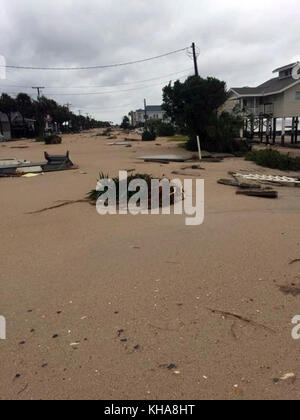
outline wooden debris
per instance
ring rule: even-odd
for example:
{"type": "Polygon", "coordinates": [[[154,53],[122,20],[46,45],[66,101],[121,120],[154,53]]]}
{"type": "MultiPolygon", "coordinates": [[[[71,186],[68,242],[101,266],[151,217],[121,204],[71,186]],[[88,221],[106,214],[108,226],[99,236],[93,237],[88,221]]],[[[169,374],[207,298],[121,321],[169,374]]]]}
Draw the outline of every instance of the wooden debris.
{"type": "Polygon", "coordinates": [[[178,171],[173,171],[172,174],[175,175],[183,176],[198,177],[203,176],[200,173],[194,172],[195,173],[191,172],[180,171],[176,170],[178,171]]]}
{"type": "Polygon", "coordinates": [[[222,179],[219,179],[218,182],[220,184],[225,185],[247,189],[261,189],[261,185],[259,184],[255,184],[243,182],[239,182],[238,180],[222,179]]]}
{"type": "Polygon", "coordinates": [[[270,199],[274,199],[278,198],[278,192],[274,190],[265,190],[259,189],[261,190],[249,189],[244,189],[246,190],[241,189],[237,191],[236,190],[236,194],[241,195],[245,195],[249,196],[266,198],[270,199]]]}
{"type": "Polygon", "coordinates": [[[204,170],[206,169],[200,166],[202,165],[190,165],[192,166],[187,166],[180,168],[183,170],[189,169],[198,170],[204,170]]]}

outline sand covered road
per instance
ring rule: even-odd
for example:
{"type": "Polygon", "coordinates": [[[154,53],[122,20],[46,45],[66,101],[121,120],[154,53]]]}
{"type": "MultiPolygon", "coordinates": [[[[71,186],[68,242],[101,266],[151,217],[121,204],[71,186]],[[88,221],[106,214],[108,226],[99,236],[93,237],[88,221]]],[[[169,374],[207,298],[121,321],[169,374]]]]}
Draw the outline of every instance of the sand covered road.
{"type": "Polygon", "coordinates": [[[133,143],[131,148],[106,145],[109,141],[90,132],[80,135],[64,136],[62,145],[50,146],[24,141],[0,145],[0,158],[12,157],[40,161],[45,150],[55,153],[64,153],[69,149],[80,170],[45,174],[31,179],[20,178],[0,179],[0,236],[0,314],[7,319],[7,341],[0,341],[1,372],[0,399],[291,399],[300,397],[300,381],[296,379],[274,383],[274,379],[292,372],[300,379],[300,342],[291,339],[291,319],[300,312],[300,297],[282,294],[279,285],[300,284],[300,263],[289,264],[292,260],[300,258],[300,189],[279,188],[279,200],[269,200],[235,195],[235,189],[217,184],[217,179],[226,177],[229,170],[267,171],[241,159],[232,158],[220,163],[204,163],[201,175],[205,180],[205,223],[198,227],[186,227],[183,216],[99,216],[93,206],[83,203],[38,214],[25,214],[52,205],[57,201],[82,199],[95,186],[99,171],[116,175],[121,168],[173,178],[172,172],[186,166],[181,163],[167,165],[140,162],[136,158],[144,154],[178,153],[178,145],[159,138],[155,143],[133,143]],[[254,323],[210,311],[211,309],[237,314],[254,323]],[[21,145],[28,145],[28,149],[10,149],[21,145]]]}

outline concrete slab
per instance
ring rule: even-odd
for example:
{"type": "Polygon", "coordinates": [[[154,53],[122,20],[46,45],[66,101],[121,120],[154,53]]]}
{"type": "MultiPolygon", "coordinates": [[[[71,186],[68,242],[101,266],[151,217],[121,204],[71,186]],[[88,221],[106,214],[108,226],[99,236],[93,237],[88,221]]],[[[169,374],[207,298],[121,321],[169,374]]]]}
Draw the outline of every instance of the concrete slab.
{"type": "Polygon", "coordinates": [[[184,162],[188,161],[192,159],[192,155],[176,155],[167,154],[163,155],[152,155],[139,157],[136,159],[143,160],[146,162],[184,162]]]}

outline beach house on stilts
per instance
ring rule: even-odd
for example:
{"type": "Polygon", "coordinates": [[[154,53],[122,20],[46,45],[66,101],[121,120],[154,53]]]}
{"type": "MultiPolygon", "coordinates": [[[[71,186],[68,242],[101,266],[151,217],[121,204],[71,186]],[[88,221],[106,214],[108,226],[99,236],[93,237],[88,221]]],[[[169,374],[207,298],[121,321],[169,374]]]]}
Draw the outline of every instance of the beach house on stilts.
{"type": "Polygon", "coordinates": [[[300,146],[298,138],[298,134],[300,110],[300,63],[293,63],[277,69],[273,72],[277,76],[256,87],[241,87],[231,88],[229,92],[229,98],[222,108],[223,111],[240,113],[244,117],[245,125],[242,135],[254,138],[257,134],[261,141],[266,141],[267,144],[277,142],[277,135],[281,135],[281,144],[285,145],[287,134],[291,139],[291,144],[300,146]]]}

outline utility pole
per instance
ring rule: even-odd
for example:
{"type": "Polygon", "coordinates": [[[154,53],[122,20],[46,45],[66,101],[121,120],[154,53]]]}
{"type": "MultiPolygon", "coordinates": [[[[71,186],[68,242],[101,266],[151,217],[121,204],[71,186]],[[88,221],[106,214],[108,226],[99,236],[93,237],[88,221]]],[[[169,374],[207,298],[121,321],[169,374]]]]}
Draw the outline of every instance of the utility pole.
{"type": "Polygon", "coordinates": [[[145,114],[144,115],[145,121],[146,123],[148,118],[147,111],[147,103],[145,98],[144,100],[144,106],[145,114]]]}
{"type": "MultiPolygon", "coordinates": [[[[197,61],[196,46],[194,42],[192,44],[193,57],[195,72],[195,76],[198,77],[199,77],[198,63],[197,61]]],[[[197,137],[197,142],[199,157],[200,162],[202,159],[202,153],[200,140],[200,136],[198,134],[197,137]]]]}
{"type": "Polygon", "coordinates": [[[41,87],[40,86],[36,87],[32,87],[32,89],[36,89],[37,91],[38,96],[38,100],[40,100],[41,94],[41,90],[44,89],[45,89],[45,87],[41,87]]]}
{"type": "Polygon", "coordinates": [[[199,73],[197,60],[196,47],[195,43],[193,42],[192,44],[193,56],[195,72],[195,76],[199,77],[199,73]]]}
{"type": "Polygon", "coordinates": [[[80,130],[81,131],[82,131],[82,127],[81,114],[81,110],[78,110],[80,121],[80,128],[79,126],[80,130]]]}
{"type": "Polygon", "coordinates": [[[67,103],[63,106],[67,107],[70,112],[70,107],[73,105],[71,103],[67,103]]]}

